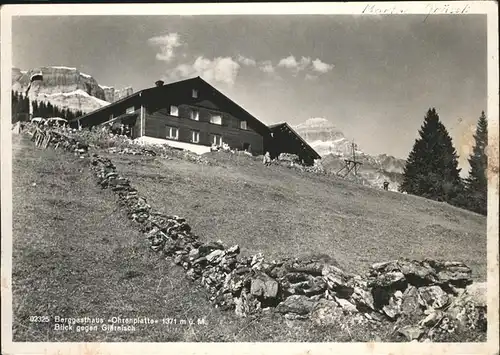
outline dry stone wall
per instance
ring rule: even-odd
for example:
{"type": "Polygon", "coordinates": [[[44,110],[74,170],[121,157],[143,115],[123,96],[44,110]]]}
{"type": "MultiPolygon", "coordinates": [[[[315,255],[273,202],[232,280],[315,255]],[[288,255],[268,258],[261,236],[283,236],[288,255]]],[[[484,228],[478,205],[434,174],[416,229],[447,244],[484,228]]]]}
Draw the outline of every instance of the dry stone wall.
{"type": "MultiPolygon", "coordinates": [[[[154,210],[144,197],[132,186],[127,178],[119,174],[111,160],[89,152],[89,146],[57,131],[45,132],[37,129],[32,138],[37,143],[42,135],[52,137],[44,146],[60,147],[89,160],[98,185],[103,189],[111,189],[116,195],[119,203],[129,218],[137,224],[151,248],[184,269],[188,278],[203,285],[207,291],[210,302],[216,307],[234,312],[237,316],[246,317],[269,311],[281,313],[288,319],[309,319],[318,324],[330,324],[346,317],[356,318],[360,322],[394,322],[401,325],[397,329],[400,335],[409,341],[433,340],[459,329],[475,329],[486,330],[486,305],[472,297],[474,286],[471,279],[471,269],[460,261],[416,260],[401,259],[373,264],[365,276],[350,274],[324,260],[291,258],[269,261],[261,254],[241,258],[239,245],[227,247],[220,241],[204,243],[193,232],[185,218],[179,216],[162,214],[154,210]],[[413,321],[405,323],[405,318],[413,321]]],[[[147,149],[135,154],[151,154],[147,149]]]]}

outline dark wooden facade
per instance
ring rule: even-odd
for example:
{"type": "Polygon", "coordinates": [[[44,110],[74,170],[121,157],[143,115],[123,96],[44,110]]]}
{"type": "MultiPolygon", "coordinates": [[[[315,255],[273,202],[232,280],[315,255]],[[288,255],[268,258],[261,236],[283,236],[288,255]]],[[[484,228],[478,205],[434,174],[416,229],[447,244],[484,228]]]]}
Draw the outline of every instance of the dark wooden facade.
{"type": "Polygon", "coordinates": [[[304,165],[311,165],[315,163],[313,161],[322,157],[313,149],[286,123],[282,123],[269,126],[272,136],[272,140],[268,148],[269,151],[272,158],[278,157],[280,153],[284,152],[298,155],[299,159],[303,162],[304,165]]]}
{"type": "Polygon", "coordinates": [[[145,105],[144,118],[144,136],[167,139],[167,127],[173,127],[178,129],[178,141],[192,143],[192,132],[199,132],[199,144],[208,146],[212,144],[214,134],[233,149],[246,150],[258,155],[264,153],[264,142],[262,133],[269,135],[265,126],[254,118],[243,112],[237,112],[227,105],[211,88],[199,83],[194,83],[165,92],[160,90],[149,97],[145,105]],[[221,116],[221,124],[210,123],[213,115],[221,116]],[[178,112],[177,117],[171,114],[171,106],[175,106],[178,112]],[[197,97],[193,97],[193,89],[197,92],[197,97]],[[246,123],[245,128],[242,128],[242,121],[246,123]],[[197,119],[193,119],[193,114],[197,119]]]}
{"type": "Polygon", "coordinates": [[[288,126],[275,125],[268,127],[202,79],[198,77],[165,85],[161,82],[157,82],[157,86],[143,90],[93,112],[78,118],[70,122],[71,127],[88,127],[108,123],[123,123],[131,127],[131,138],[149,137],[209,147],[214,140],[228,144],[232,149],[247,150],[256,155],[262,155],[268,150],[274,158],[282,152],[298,154],[306,164],[312,164],[314,160],[319,158],[316,152],[310,147],[288,126]],[[212,123],[210,118],[215,115],[221,117],[220,124],[212,123]],[[167,137],[173,128],[177,134],[174,140],[167,137]],[[193,142],[193,132],[197,132],[198,142],[193,142]],[[171,111],[173,105],[176,109],[171,111]],[[193,112],[198,113],[193,116],[193,112]]]}

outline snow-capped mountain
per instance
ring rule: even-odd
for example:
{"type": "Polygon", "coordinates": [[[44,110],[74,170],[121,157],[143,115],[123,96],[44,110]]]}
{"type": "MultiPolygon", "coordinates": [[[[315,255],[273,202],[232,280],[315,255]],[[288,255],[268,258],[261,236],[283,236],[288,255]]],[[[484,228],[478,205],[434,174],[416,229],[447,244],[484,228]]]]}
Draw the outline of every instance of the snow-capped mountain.
{"type": "MultiPolygon", "coordinates": [[[[317,117],[308,119],[304,122],[293,127],[295,131],[303,137],[313,149],[315,149],[322,157],[322,163],[325,168],[332,173],[338,172],[344,165],[344,159],[352,159],[353,151],[353,142],[349,139],[331,122],[324,118],[317,117]]],[[[356,160],[363,164],[359,167],[357,180],[365,184],[381,188],[384,181],[388,181],[390,190],[397,190],[401,180],[401,175],[405,165],[405,161],[385,154],[374,156],[364,153],[356,143],[354,150],[356,156],[356,160]]]]}
{"type": "Polygon", "coordinates": [[[47,67],[33,68],[29,70],[22,70],[18,68],[12,68],[12,90],[25,94],[27,92],[31,99],[48,102],[57,106],[85,112],[90,112],[106,105],[130,94],[133,93],[132,88],[126,88],[122,90],[116,90],[112,87],[107,87],[99,85],[95,79],[90,75],[79,71],[78,69],[64,66],[49,66],[47,67]],[[30,84],[30,77],[40,73],[42,74],[42,80],[35,80],[30,84]]]}

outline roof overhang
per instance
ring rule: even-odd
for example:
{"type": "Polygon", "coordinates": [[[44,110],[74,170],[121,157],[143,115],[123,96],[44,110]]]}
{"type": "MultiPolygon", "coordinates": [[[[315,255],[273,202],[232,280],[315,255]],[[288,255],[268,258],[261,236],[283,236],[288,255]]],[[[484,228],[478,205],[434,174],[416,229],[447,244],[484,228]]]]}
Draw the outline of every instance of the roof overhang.
{"type": "Polygon", "coordinates": [[[278,131],[287,131],[293,135],[300,143],[300,144],[308,150],[311,154],[314,159],[321,159],[321,156],[302,138],[288,123],[284,122],[283,123],[279,123],[267,126],[273,134],[274,133],[278,131]]]}

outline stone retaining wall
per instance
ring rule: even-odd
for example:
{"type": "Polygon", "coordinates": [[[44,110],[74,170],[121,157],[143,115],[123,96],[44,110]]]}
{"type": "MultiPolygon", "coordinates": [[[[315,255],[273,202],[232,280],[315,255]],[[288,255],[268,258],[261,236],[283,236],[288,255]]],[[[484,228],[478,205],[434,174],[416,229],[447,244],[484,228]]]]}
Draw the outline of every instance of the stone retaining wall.
{"type": "MultiPolygon", "coordinates": [[[[156,212],[131,184],[127,178],[119,174],[111,160],[90,152],[87,145],[60,132],[37,130],[32,137],[37,142],[41,141],[40,135],[45,135],[45,147],[51,146],[64,149],[89,159],[98,184],[102,189],[112,189],[129,219],[135,221],[153,250],[160,253],[184,269],[188,278],[203,285],[207,291],[209,299],[215,307],[235,312],[238,316],[245,317],[265,311],[274,311],[282,314],[288,319],[310,319],[319,324],[327,324],[343,317],[357,317],[363,322],[398,322],[404,318],[420,320],[399,328],[398,332],[408,340],[433,340],[444,334],[454,332],[458,329],[486,329],[485,304],[472,298],[471,269],[460,261],[416,260],[403,259],[373,264],[365,276],[350,274],[322,260],[290,258],[268,261],[260,254],[245,258],[239,255],[240,249],[237,245],[228,247],[219,242],[201,243],[183,217],[156,212]]],[[[147,148],[133,154],[153,155],[147,148]]]]}

